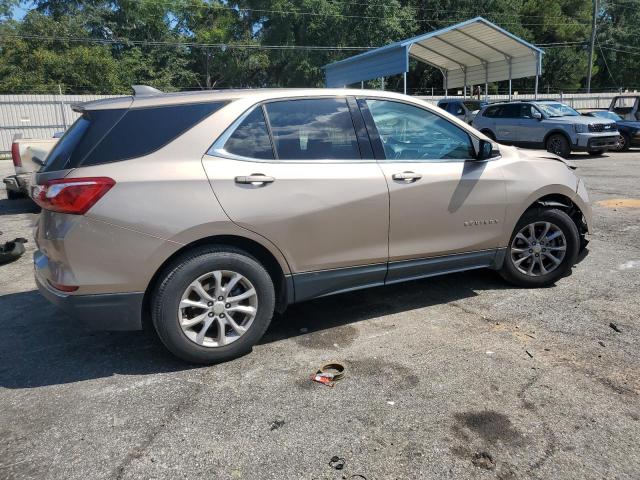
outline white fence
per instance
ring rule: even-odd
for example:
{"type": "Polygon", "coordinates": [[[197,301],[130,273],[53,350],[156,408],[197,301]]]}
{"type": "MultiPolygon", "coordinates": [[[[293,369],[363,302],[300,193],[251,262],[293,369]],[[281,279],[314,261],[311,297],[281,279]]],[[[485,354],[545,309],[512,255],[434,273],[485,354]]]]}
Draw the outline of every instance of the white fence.
{"type": "MultiPolygon", "coordinates": [[[[57,132],[64,131],[79,115],[71,109],[71,104],[114,97],[114,95],[0,95],[0,153],[5,153],[10,151],[12,140],[15,134],[21,134],[23,138],[46,138],[51,137],[57,132]]],[[[591,94],[554,94],[548,95],[540,94],[540,98],[552,98],[561,100],[575,108],[607,108],[615,93],[593,93],[591,94]]],[[[434,103],[445,97],[441,96],[420,96],[417,97],[434,103]]],[[[489,95],[489,101],[496,101],[509,99],[507,95],[489,95]]],[[[513,100],[530,99],[532,95],[514,95],[513,100]]]]}
{"type": "Polygon", "coordinates": [[[0,95],[0,153],[5,153],[10,151],[12,140],[15,134],[21,134],[23,138],[46,138],[51,137],[57,132],[63,131],[75,121],[79,114],[70,109],[72,104],[105,98],[109,98],[114,96],[90,95],[0,95]]]}

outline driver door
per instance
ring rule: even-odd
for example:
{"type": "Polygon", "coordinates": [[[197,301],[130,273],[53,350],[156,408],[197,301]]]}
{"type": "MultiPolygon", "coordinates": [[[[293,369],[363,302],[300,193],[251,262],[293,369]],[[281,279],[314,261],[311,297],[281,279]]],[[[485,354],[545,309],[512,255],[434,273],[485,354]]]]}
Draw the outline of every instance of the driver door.
{"type": "Polygon", "coordinates": [[[493,260],[503,232],[506,192],[499,159],[476,161],[471,138],[467,132],[448,120],[424,108],[406,103],[384,99],[360,99],[359,103],[374,147],[376,158],[386,178],[390,194],[389,268],[387,280],[392,281],[467,268],[489,266],[493,260]]]}

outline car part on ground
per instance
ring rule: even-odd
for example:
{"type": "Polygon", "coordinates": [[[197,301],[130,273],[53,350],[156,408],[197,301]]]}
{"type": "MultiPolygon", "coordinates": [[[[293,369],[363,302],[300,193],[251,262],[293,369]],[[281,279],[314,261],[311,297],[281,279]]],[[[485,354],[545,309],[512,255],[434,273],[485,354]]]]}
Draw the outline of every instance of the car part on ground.
{"type": "Polygon", "coordinates": [[[586,118],[570,107],[556,101],[523,101],[492,104],[484,107],[474,119],[473,126],[488,136],[501,143],[533,148],[542,148],[566,158],[572,151],[601,152],[618,147],[618,134],[615,121],[600,118],[597,122],[586,118]]]}
{"type": "Polygon", "coordinates": [[[37,286],[47,299],[101,329],[140,329],[149,318],[162,342],[176,355],[190,362],[211,363],[230,359],[249,351],[267,329],[274,311],[283,311],[289,304],[336,293],[477,268],[501,270],[511,281],[528,286],[548,285],[570,270],[592,219],[586,190],[571,166],[558,157],[495,144],[474,129],[421,100],[388,92],[352,90],[264,90],[256,90],[149,95],[104,100],[78,106],[82,116],[62,137],[39,172],[31,195],[43,208],[34,234],[39,249],[33,254],[37,286]],[[559,265],[552,268],[553,257],[546,254],[527,275],[532,256],[521,261],[528,270],[509,272],[515,250],[524,246],[511,237],[531,223],[544,248],[567,247],[559,265]],[[543,238],[540,226],[549,223],[550,236],[561,230],[563,237],[543,238]],[[531,219],[530,212],[548,212],[531,219]]]}
{"type": "MultiPolygon", "coordinates": [[[[11,241],[6,242],[0,245],[0,265],[13,262],[22,256],[25,252],[24,243],[27,243],[27,239],[19,237],[11,241]]],[[[2,235],[1,231],[0,235],[2,235]]]]}

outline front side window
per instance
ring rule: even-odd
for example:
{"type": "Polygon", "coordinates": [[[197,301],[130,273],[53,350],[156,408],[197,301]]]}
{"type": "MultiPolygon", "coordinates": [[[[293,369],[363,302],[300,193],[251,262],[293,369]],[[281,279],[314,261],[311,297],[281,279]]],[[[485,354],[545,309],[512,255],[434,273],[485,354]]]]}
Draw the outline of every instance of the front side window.
{"type": "Polygon", "coordinates": [[[266,112],[271,129],[275,149],[279,160],[352,160],[361,158],[354,127],[346,99],[334,98],[323,98],[321,99],[289,100],[272,102],[265,105],[266,112]]]}
{"type": "Polygon", "coordinates": [[[243,157],[268,160],[273,160],[273,153],[268,131],[262,108],[257,107],[243,120],[226,142],[223,148],[227,153],[243,157]]]}
{"type": "Polygon", "coordinates": [[[391,101],[370,99],[365,101],[371,114],[384,148],[386,158],[390,160],[420,160],[424,161],[455,160],[461,160],[473,158],[473,149],[469,135],[459,127],[437,115],[424,109],[403,103],[391,101]]]}

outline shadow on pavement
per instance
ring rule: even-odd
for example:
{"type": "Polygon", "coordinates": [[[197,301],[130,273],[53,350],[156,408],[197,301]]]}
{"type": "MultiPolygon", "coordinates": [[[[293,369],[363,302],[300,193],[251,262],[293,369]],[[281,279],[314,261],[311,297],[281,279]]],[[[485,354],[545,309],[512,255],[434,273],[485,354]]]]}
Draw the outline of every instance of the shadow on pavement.
{"type": "MultiPolygon", "coordinates": [[[[180,361],[167,352],[154,336],[143,332],[92,332],[48,303],[36,290],[0,296],[0,328],[4,334],[0,337],[0,387],[13,389],[62,384],[117,375],[142,375],[170,372],[198,368],[180,361]]],[[[473,271],[376,288],[323,298],[291,306],[282,316],[277,316],[260,343],[264,344],[383,316],[476,296],[475,290],[511,288],[496,273],[488,270],[473,271]],[[302,325],[308,330],[303,333],[299,332],[302,325]]]]}
{"type": "Polygon", "coordinates": [[[38,213],[41,209],[29,198],[25,198],[10,200],[3,197],[0,201],[0,215],[11,215],[27,213],[38,213]]]}

